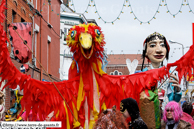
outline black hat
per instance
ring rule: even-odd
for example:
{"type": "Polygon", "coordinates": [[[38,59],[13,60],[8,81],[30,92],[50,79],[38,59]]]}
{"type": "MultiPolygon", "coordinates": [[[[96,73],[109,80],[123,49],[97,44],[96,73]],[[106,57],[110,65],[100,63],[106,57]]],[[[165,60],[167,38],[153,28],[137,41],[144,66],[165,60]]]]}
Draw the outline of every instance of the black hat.
{"type": "Polygon", "coordinates": [[[127,110],[131,118],[132,122],[133,123],[129,123],[129,128],[132,129],[130,128],[137,129],[148,129],[147,125],[145,123],[142,119],[139,114],[139,110],[138,105],[135,99],[129,98],[121,100],[120,107],[120,111],[123,113],[127,110]]]}
{"type": "Polygon", "coordinates": [[[132,119],[133,120],[139,117],[139,110],[136,100],[131,98],[128,98],[121,100],[120,106],[120,110],[122,113],[126,112],[124,111],[127,110],[132,119]]]}

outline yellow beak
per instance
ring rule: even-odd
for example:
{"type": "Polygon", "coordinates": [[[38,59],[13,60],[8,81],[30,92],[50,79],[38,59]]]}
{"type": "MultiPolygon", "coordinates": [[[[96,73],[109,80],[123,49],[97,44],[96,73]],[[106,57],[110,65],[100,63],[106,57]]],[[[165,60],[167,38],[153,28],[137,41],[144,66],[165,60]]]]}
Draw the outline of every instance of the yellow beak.
{"type": "Polygon", "coordinates": [[[90,34],[86,33],[81,33],[79,37],[79,42],[80,40],[81,46],[85,49],[90,49],[92,45],[92,36],[90,34]]]}

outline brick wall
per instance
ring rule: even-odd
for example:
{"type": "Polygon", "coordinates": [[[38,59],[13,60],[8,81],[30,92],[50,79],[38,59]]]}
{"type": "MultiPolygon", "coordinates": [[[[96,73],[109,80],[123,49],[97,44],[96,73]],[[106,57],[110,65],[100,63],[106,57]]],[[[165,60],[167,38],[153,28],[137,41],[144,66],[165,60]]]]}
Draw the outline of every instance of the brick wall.
{"type": "Polygon", "coordinates": [[[11,88],[6,87],[5,90],[5,111],[7,111],[10,107],[10,103],[11,105],[10,100],[11,94],[10,89],[11,88]]]}
{"type": "MultiPolygon", "coordinates": [[[[106,73],[110,75],[110,73],[116,71],[114,70],[119,70],[117,71],[122,72],[122,75],[129,75],[129,71],[127,67],[128,66],[112,66],[110,65],[106,67],[106,73]]],[[[136,69],[136,71],[137,71],[141,70],[141,66],[139,64],[136,69]]],[[[147,67],[147,65],[144,66],[147,67]]]]}
{"type": "Polygon", "coordinates": [[[34,20],[35,24],[40,28],[38,33],[37,34],[37,52],[36,56],[39,61],[44,68],[44,71],[38,63],[37,64],[37,68],[41,70],[41,79],[49,80],[47,76],[45,76],[44,72],[45,69],[48,74],[50,74],[55,80],[58,79],[59,81],[60,73],[59,75],[60,59],[60,15],[56,15],[59,14],[60,14],[60,1],[58,0],[54,0],[56,1],[51,1],[51,5],[49,7],[48,5],[48,1],[38,1],[37,5],[37,9],[41,14],[43,16],[43,20],[40,16],[36,16],[34,20]],[[48,23],[54,28],[52,29],[48,27],[48,23]],[[48,39],[48,35],[51,39],[51,41],[49,44],[48,39]],[[51,6],[52,8],[53,11],[51,11],[51,6]],[[40,6],[40,5],[44,5],[45,6],[40,6]],[[50,10],[49,14],[48,11],[48,10],[50,10]],[[48,52],[48,56],[47,54],[48,52]]]}

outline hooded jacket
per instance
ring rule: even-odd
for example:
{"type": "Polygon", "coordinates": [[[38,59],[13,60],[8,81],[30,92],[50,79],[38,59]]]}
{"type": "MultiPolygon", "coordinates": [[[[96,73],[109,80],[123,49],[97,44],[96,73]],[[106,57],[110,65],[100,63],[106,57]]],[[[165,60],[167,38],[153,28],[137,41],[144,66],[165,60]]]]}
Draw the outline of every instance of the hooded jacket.
{"type": "Polygon", "coordinates": [[[190,117],[192,116],[186,113],[184,111],[183,114],[181,118],[181,120],[183,120],[190,123],[191,124],[191,128],[194,129],[194,121],[192,117],[190,117]]]}
{"type": "Polygon", "coordinates": [[[120,108],[121,112],[125,112],[123,111],[127,110],[131,118],[131,122],[129,122],[129,129],[148,129],[147,125],[144,122],[140,116],[139,110],[136,100],[135,100],[131,98],[126,98],[128,99],[123,99],[121,102],[120,108]]]}
{"type": "MultiPolygon", "coordinates": [[[[192,129],[191,126],[191,124],[185,121],[181,120],[180,120],[176,129],[192,129]]],[[[161,129],[165,129],[166,125],[166,124],[162,119],[161,125],[161,129]]]]}

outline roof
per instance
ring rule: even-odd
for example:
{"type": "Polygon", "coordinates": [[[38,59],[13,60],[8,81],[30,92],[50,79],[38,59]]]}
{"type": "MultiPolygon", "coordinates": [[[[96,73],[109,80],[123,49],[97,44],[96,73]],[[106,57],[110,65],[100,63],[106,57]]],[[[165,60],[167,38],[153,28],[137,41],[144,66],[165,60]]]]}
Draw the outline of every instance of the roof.
{"type": "Polygon", "coordinates": [[[97,25],[98,27],[98,25],[95,19],[87,19],[88,23],[93,23],[97,25]]]}
{"type": "MultiPolygon", "coordinates": [[[[136,59],[138,60],[138,64],[141,65],[143,61],[142,56],[141,58],[141,54],[108,54],[110,55],[106,55],[108,56],[107,61],[109,62],[108,65],[126,65],[126,59],[130,59],[132,62],[135,58],[136,59]]],[[[147,58],[146,60],[145,58],[144,64],[148,64],[147,58]]]]}
{"type": "Polygon", "coordinates": [[[61,19],[59,20],[62,20],[62,18],[67,17],[71,18],[80,19],[85,23],[87,24],[87,20],[83,14],[70,12],[60,12],[60,15],[61,19]]]}

